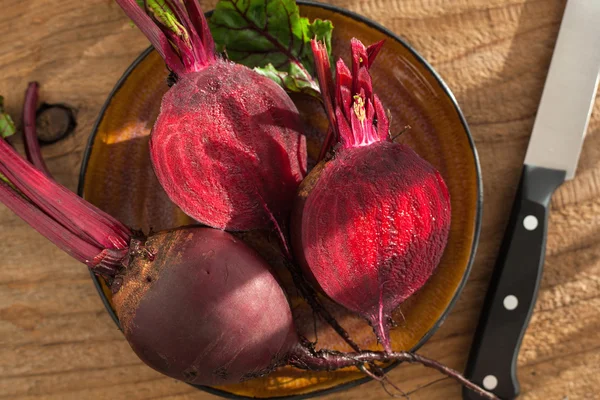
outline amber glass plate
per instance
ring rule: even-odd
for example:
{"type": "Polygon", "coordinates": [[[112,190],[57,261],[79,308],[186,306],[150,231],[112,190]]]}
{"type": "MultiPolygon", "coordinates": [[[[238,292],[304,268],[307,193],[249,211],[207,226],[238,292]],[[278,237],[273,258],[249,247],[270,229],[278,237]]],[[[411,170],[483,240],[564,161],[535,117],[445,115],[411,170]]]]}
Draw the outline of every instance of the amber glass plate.
{"type": "MultiPolygon", "coordinates": [[[[482,206],[481,177],[476,151],[465,120],[451,92],[430,66],[398,36],[366,18],[332,6],[300,1],[302,15],[311,18],[330,19],[335,26],[332,45],[335,58],[342,57],[348,60],[350,38],[355,36],[367,44],[386,38],[386,43],[372,69],[374,89],[392,116],[391,132],[401,132],[407,124],[412,127],[397,139],[408,144],[438,169],[446,180],[452,199],[452,223],[448,244],[441,262],[433,276],[422,289],[399,307],[394,316],[397,326],[390,332],[394,350],[414,350],[421,346],[443,322],[465,283],[473,260],[479,233],[482,206]]],[[[162,95],[166,92],[167,69],[155,50],[148,49],[131,66],[117,84],[104,106],[88,144],[82,167],[79,194],[133,228],[148,232],[193,223],[170,202],[156,180],[149,161],[148,142],[151,129],[158,112],[162,95]]],[[[224,397],[277,398],[306,398],[357,385],[368,380],[362,373],[352,368],[329,373],[311,373],[287,367],[278,370],[266,377],[224,387],[200,388],[224,397]]],[[[310,152],[314,155],[327,125],[322,110],[314,100],[293,96],[306,124],[310,152]]],[[[332,303],[327,303],[337,318],[360,346],[366,349],[379,349],[372,331],[365,322],[332,303]]],[[[310,309],[302,300],[291,295],[290,300],[299,331],[311,340],[315,340],[315,326],[310,309]]],[[[316,320],[316,331],[319,346],[343,351],[349,349],[326,325],[316,320]]],[[[93,277],[109,312],[118,324],[110,302],[111,297],[102,281],[93,277]]],[[[268,257],[276,254],[270,241],[250,239],[268,257]]],[[[272,263],[285,284],[288,280],[276,261],[272,263]]]]}

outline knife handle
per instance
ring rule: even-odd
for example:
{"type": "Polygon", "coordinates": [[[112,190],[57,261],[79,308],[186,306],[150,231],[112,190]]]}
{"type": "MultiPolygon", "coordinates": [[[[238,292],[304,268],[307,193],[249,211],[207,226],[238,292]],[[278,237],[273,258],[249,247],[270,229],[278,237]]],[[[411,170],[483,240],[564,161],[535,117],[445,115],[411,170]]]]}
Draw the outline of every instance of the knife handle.
{"type": "MultiPolygon", "coordinates": [[[[546,240],[548,208],[552,194],[565,180],[566,172],[562,171],[525,165],[522,174],[510,219],[488,290],[465,372],[467,378],[489,390],[504,400],[513,400],[519,393],[519,386],[516,376],[516,363],[520,346],[535,304],[543,266],[546,240]]],[[[479,400],[483,398],[464,387],[463,400],[479,400]]]]}

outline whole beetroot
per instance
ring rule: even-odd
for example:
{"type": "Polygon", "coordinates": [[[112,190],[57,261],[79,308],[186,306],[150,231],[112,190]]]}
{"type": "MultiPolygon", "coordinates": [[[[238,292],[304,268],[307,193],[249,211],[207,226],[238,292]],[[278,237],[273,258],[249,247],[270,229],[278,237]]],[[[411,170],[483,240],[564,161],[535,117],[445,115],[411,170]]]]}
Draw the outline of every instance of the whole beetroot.
{"type": "Polygon", "coordinates": [[[246,245],[227,233],[216,229],[192,227],[154,234],[145,241],[144,246],[154,257],[136,257],[128,266],[123,275],[117,275],[116,280],[120,282],[113,300],[123,331],[133,350],[144,362],[162,373],[183,381],[205,385],[217,385],[240,382],[249,378],[266,374],[282,361],[298,341],[286,296],[264,260],[246,245]]]}
{"type": "Polygon", "coordinates": [[[391,352],[389,333],[392,311],[426,282],[438,264],[445,248],[450,226],[450,199],[448,190],[439,172],[406,145],[394,143],[389,139],[389,123],[380,100],[373,92],[368,70],[381,46],[381,42],[367,48],[354,38],[351,43],[352,63],[352,74],[341,59],[336,64],[336,86],[332,83],[329,63],[324,45],[313,41],[312,45],[326,108],[334,137],[324,143],[337,143],[333,157],[327,161],[322,161],[308,176],[300,187],[292,219],[293,249],[305,272],[312,277],[330,298],[368,320],[386,351],[391,352]]]}
{"type": "Polygon", "coordinates": [[[164,59],[175,83],[163,97],[159,116],[153,128],[150,141],[150,153],[153,166],[159,181],[171,200],[187,214],[205,225],[228,230],[248,230],[271,227],[273,215],[280,224],[287,221],[295,193],[307,170],[306,142],[297,108],[282,88],[271,80],[240,64],[235,64],[216,55],[213,40],[206,21],[196,0],[165,0],[164,5],[178,20],[177,33],[155,18],[151,19],[135,0],[116,0],[126,13],[144,33],[164,59]]]}

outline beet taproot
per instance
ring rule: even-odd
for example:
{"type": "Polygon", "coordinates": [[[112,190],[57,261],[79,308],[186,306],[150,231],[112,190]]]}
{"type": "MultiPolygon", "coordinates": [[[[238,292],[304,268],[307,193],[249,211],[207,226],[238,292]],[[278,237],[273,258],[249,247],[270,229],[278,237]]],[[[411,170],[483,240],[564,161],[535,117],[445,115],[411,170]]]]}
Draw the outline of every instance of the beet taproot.
{"type": "MultiPolygon", "coordinates": [[[[125,336],[135,353],[149,366],[164,374],[185,382],[203,385],[221,385],[239,382],[266,374],[283,365],[291,365],[302,369],[328,371],[351,366],[362,367],[377,362],[402,361],[421,364],[439,371],[486,398],[497,399],[455,371],[433,360],[408,352],[389,353],[365,351],[353,353],[342,353],[325,349],[318,350],[297,335],[286,296],[266,261],[244,243],[224,231],[197,226],[185,227],[153,234],[147,237],[130,229],[53,181],[50,177],[22,159],[4,140],[0,141],[0,201],[59,247],[106,279],[113,293],[113,302],[125,336]]],[[[25,143],[27,154],[34,160],[41,159],[38,141],[28,139],[25,143]]],[[[37,92],[37,85],[27,95],[32,98],[37,92]]],[[[27,123],[32,123],[33,115],[26,114],[27,123]]]]}
{"type": "Polygon", "coordinates": [[[330,67],[324,44],[312,42],[320,83],[333,136],[324,141],[326,145],[336,144],[334,154],[330,159],[322,161],[308,176],[299,189],[292,220],[293,249],[306,274],[314,279],[328,297],[368,320],[386,351],[391,352],[389,337],[392,312],[406,299],[425,284],[438,264],[445,248],[450,226],[450,195],[442,177],[436,169],[407,146],[392,142],[388,134],[389,124],[383,105],[373,92],[369,70],[382,43],[367,48],[355,38],[351,41],[352,73],[341,59],[336,64],[336,86],[331,79],[330,67]]]}
{"type": "Polygon", "coordinates": [[[175,82],[162,99],[160,114],[153,127],[150,142],[151,160],[158,179],[170,199],[188,215],[205,225],[228,230],[248,230],[271,227],[273,216],[282,225],[289,217],[295,193],[307,170],[306,142],[297,108],[281,87],[271,80],[244,66],[227,61],[215,54],[214,43],[204,16],[196,0],[177,1],[166,0],[165,5],[177,18],[183,33],[176,34],[155,18],[151,18],[134,0],[116,0],[125,12],[144,33],[164,59],[174,78],[175,82]]]}
{"type": "Polygon", "coordinates": [[[197,227],[173,230],[152,235],[143,244],[154,257],[136,257],[122,275],[117,275],[115,279],[121,282],[113,300],[123,331],[133,350],[146,364],[167,375],[186,382],[207,385],[235,383],[271,372],[298,342],[290,308],[283,290],[263,259],[251,249],[228,233],[214,229],[197,227]]]}

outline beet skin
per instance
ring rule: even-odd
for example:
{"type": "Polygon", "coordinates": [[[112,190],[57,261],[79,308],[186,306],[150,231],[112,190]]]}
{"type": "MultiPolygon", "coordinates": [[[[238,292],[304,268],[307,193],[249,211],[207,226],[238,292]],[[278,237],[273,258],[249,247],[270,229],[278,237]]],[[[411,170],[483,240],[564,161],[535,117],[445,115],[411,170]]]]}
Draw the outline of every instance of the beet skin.
{"type": "Polygon", "coordinates": [[[153,234],[146,238],[133,231],[57,183],[23,159],[6,141],[0,139],[0,173],[10,184],[0,180],[0,201],[59,247],[106,279],[112,291],[115,309],[125,335],[136,354],[151,367],[167,375],[187,382],[208,385],[233,383],[269,372],[286,360],[287,354],[298,342],[288,301],[282,288],[265,260],[249,247],[228,233],[216,229],[193,226],[153,234]]]}
{"type": "Polygon", "coordinates": [[[120,288],[113,299],[124,333],[132,348],[145,363],[164,374],[186,382],[204,385],[218,385],[234,383],[270,372],[298,341],[286,295],[264,260],[246,245],[226,232],[213,229],[196,227],[164,232],[151,236],[144,245],[149,252],[157,254],[152,260],[147,257],[136,257],[125,271],[120,288]]]}

